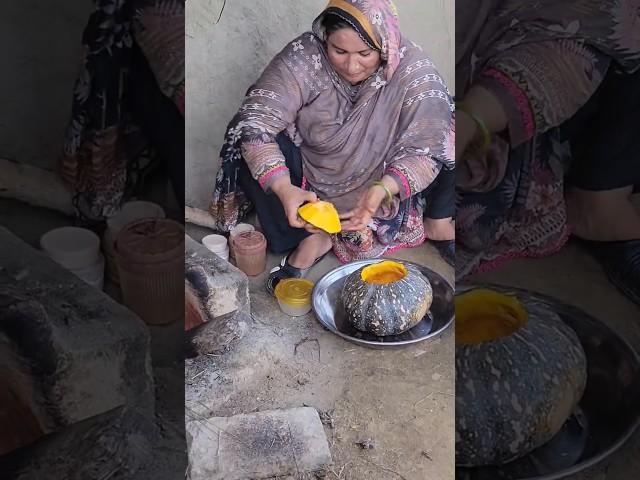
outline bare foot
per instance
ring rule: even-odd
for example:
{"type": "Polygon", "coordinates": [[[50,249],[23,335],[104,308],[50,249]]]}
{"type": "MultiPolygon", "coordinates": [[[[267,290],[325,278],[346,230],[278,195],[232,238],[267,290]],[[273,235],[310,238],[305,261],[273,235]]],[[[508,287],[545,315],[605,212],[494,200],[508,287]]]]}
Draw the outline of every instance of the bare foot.
{"type": "Polygon", "coordinates": [[[424,226],[427,239],[436,241],[453,240],[455,239],[455,225],[451,218],[437,219],[425,218],[424,226]]]}
{"type": "Polygon", "coordinates": [[[288,261],[290,265],[297,268],[304,269],[311,267],[317,259],[332,249],[332,242],[329,234],[323,232],[313,234],[304,239],[293,253],[289,256],[288,261]]]}
{"type": "Polygon", "coordinates": [[[637,209],[632,203],[630,197],[633,187],[626,187],[618,189],[605,191],[589,191],[573,188],[566,194],[568,221],[574,235],[584,240],[603,241],[618,241],[640,239],[640,214],[637,209]]]}

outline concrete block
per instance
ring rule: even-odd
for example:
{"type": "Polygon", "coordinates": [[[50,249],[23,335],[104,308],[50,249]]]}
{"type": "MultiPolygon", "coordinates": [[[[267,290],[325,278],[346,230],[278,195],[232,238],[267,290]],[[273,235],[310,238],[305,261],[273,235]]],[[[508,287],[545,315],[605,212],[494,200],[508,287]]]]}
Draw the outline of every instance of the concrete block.
{"type": "Polygon", "coordinates": [[[19,404],[35,417],[44,433],[53,432],[77,422],[124,405],[150,417],[155,413],[155,400],[149,349],[149,334],[145,324],[133,313],[113,300],[103,292],[92,287],[0,226],[0,349],[3,386],[11,389],[19,404]]]}
{"type": "Polygon", "coordinates": [[[302,473],[324,471],[332,462],[328,444],[317,410],[307,407],[284,410],[277,410],[238,415],[233,417],[215,417],[207,419],[188,421],[186,426],[188,443],[191,480],[234,480],[263,479],[288,475],[298,476],[302,473]]]}
{"type": "Polygon", "coordinates": [[[249,285],[248,277],[240,270],[211,252],[186,234],[185,239],[185,293],[187,316],[185,322],[186,330],[217,317],[236,311],[250,312],[249,285]]]}
{"type": "Polygon", "coordinates": [[[189,358],[205,354],[212,354],[217,355],[222,354],[230,350],[232,345],[243,337],[248,330],[252,322],[251,318],[247,313],[240,311],[236,311],[213,319],[186,332],[184,336],[185,342],[185,356],[189,358]]]}
{"type": "Polygon", "coordinates": [[[131,478],[142,479],[141,469],[154,460],[153,444],[159,436],[158,428],[152,421],[134,411],[121,407],[102,414],[98,415],[41,438],[33,444],[4,456],[0,456],[0,478],[19,480],[52,479],[81,480],[108,478],[131,478]]]}

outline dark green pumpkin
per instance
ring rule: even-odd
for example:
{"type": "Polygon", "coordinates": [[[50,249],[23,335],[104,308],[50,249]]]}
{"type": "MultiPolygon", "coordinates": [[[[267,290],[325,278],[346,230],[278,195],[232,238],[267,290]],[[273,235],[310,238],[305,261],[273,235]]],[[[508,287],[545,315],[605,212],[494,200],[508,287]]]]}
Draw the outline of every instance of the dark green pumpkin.
{"type": "Polygon", "coordinates": [[[456,462],[458,466],[471,467],[503,464],[522,457],[551,440],[574,411],[585,390],[587,374],[585,353],[575,332],[554,312],[533,298],[519,299],[488,290],[474,290],[456,297],[456,462]],[[483,327],[489,316],[509,317],[506,328],[483,327]],[[471,295],[464,300],[466,305],[458,300],[465,295],[471,295]]]}
{"type": "Polygon", "coordinates": [[[397,262],[384,261],[360,268],[348,276],[343,287],[341,297],[348,319],[352,326],[358,330],[380,336],[397,335],[411,329],[422,320],[429,310],[432,302],[432,287],[427,278],[415,267],[397,262]],[[378,283],[370,283],[373,279],[377,277],[378,283]],[[366,281],[362,275],[370,280],[366,281]]]}

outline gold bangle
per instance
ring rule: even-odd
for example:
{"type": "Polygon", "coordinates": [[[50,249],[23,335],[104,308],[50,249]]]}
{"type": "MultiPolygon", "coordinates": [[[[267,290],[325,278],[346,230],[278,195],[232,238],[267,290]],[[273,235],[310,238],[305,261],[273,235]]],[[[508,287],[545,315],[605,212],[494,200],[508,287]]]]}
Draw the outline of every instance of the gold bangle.
{"type": "Polygon", "coordinates": [[[393,200],[393,195],[392,193],[382,181],[377,181],[372,183],[373,186],[381,186],[384,190],[386,194],[386,203],[391,204],[393,200]]]}
{"type": "Polygon", "coordinates": [[[460,110],[469,116],[479,128],[482,134],[483,139],[483,143],[482,147],[485,152],[489,149],[491,142],[491,133],[482,119],[472,112],[464,102],[456,102],[456,110],[460,110]]]}

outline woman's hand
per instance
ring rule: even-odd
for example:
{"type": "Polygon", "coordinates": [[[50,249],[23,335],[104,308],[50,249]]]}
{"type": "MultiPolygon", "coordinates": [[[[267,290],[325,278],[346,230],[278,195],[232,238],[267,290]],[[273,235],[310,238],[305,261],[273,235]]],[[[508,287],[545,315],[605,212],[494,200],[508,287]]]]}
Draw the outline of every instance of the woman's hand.
{"type": "Polygon", "coordinates": [[[456,164],[463,157],[465,152],[475,137],[477,130],[477,125],[473,119],[469,115],[462,111],[458,111],[456,117],[456,146],[455,150],[456,158],[456,164]]]}
{"type": "Polygon", "coordinates": [[[343,231],[357,231],[362,230],[368,226],[380,205],[387,195],[386,190],[379,185],[374,185],[368,189],[364,195],[360,199],[356,207],[340,216],[340,220],[344,220],[341,225],[343,231]]]}
{"type": "MultiPolygon", "coordinates": [[[[503,107],[494,94],[482,87],[473,85],[462,100],[462,102],[473,114],[482,121],[490,134],[500,132],[507,128],[508,123],[507,116],[503,107]]],[[[456,112],[456,163],[462,158],[466,150],[471,144],[478,133],[479,128],[472,116],[458,108],[456,112]]]]}
{"type": "Polygon", "coordinates": [[[275,180],[270,188],[279,198],[284,208],[289,224],[295,228],[303,228],[309,230],[310,225],[308,224],[298,216],[298,210],[300,206],[307,202],[315,202],[319,200],[314,192],[306,191],[296,186],[292,185],[289,177],[284,176],[275,180]]]}

